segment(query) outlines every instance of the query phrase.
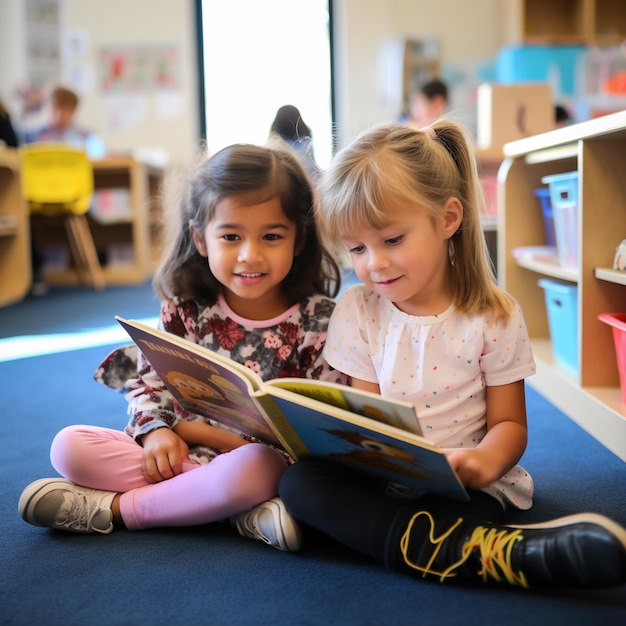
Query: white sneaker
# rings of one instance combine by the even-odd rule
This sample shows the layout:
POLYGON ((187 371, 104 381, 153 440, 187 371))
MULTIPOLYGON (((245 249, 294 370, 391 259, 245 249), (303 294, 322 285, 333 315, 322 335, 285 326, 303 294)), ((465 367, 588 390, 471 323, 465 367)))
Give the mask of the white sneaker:
POLYGON ((56 478, 39 479, 27 486, 22 493, 17 507, 23 519, 30 524, 78 533, 94 533, 109 534, 113 529, 111 504, 116 493, 85 488, 64 479, 56 478))
POLYGON ((230 517, 231 525, 235 526, 242 536, 262 541, 280 550, 294 552, 300 549, 302 542, 301 531, 297 523, 287 511, 281 499, 277 497, 246 511, 230 517))

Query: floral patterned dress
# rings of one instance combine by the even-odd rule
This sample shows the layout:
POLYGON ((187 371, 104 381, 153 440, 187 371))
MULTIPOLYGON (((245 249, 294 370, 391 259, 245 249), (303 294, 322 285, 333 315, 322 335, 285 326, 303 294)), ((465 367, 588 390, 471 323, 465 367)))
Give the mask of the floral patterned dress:
MULTIPOLYGON (((330 367, 322 356, 328 324, 335 302, 327 297, 316 295, 307 298, 273 319, 260 321, 244 319, 231 310, 221 295, 210 305, 202 305, 196 301, 164 302, 161 308, 160 325, 167 331, 215 351, 247 366, 265 380, 281 377, 299 377, 341 382, 341 374, 330 367)), ((155 429, 164 427, 173 428, 181 419, 206 421, 212 425, 224 428, 221 424, 187 411, 174 399, 150 364, 135 345, 118 348, 106 357, 95 373, 95 379, 106 386, 125 392, 130 416, 125 432, 136 439, 155 429)), ((202 455, 212 457, 216 454, 204 451, 202 455)), ((244 439, 254 440, 244 434, 244 439)))

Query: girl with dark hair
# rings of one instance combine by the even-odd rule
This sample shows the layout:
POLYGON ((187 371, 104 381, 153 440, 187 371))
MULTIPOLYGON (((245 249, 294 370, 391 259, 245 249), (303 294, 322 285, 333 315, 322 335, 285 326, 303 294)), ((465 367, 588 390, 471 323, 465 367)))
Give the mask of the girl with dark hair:
MULTIPOLYGON (((307 177, 295 156, 286 150, 234 144, 202 162, 187 184, 180 203, 163 230, 169 240, 154 279, 155 291, 162 297, 161 324, 165 330, 212 349, 255 370, 264 380, 279 377, 309 377, 339 382, 338 376, 321 356, 334 297, 339 286, 339 270, 320 241, 314 217, 313 193, 307 177)), ((106 359, 96 375, 103 383, 126 392, 131 418, 124 432, 93 426, 70 426, 56 435, 51 448, 52 465, 65 478, 41 478, 25 488, 18 505, 23 519, 31 524, 83 533, 110 533, 116 526, 136 530, 153 527, 199 525, 229 518, 242 536, 258 539, 287 552, 300 548, 300 530, 277 496, 279 478, 290 462, 279 451, 202 417, 184 411, 142 355, 120 348, 106 359), (190 454, 189 447, 202 446, 201 453, 190 454)))

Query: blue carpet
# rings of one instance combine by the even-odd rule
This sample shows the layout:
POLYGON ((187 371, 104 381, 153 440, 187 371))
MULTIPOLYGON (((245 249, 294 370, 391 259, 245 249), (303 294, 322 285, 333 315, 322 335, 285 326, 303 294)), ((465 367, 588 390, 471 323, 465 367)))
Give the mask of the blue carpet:
MULTIPOLYGON (((612 625, 626 622, 626 588, 579 592, 527 592, 497 588, 450 586, 418 581, 393 573, 318 536, 309 536, 305 548, 299 554, 286 554, 241 537, 226 524, 188 529, 163 529, 138 532, 117 531, 107 536, 87 536, 59 533, 25 524, 17 512, 17 502, 24 485, 37 478, 54 475, 47 455, 51 439, 62 426, 81 422, 120 428, 126 423, 124 398, 92 381, 92 372, 111 346, 86 343, 83 348, 0 362, 0 388, 4 417, 0 494, 0 624, 65 626, 246 624, 346 625, 350 624, 537 625, 612 625)), ((585 510, 601 511, 626 526, 626 466, 535 392, 527 390, 531 441, 522 462, 536 479, 535 508, 518 516, 520 521, 531 522, 585 510)), ((142 318, 157 316, 158 306, 148 285, 131 288, 111 288, 99 293, 86 290, 53 290, 48 296, 0 309, 0 337, 65 333, 114 326, 113 315, 142 318)))

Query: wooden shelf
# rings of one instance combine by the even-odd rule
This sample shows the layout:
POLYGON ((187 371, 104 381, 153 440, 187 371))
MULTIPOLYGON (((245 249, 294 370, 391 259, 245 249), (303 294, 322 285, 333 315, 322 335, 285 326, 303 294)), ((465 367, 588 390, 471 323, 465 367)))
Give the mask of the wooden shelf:
POLYGON ((537 361, 537 374, 527 381, 556 406, 618 456, 626 461, 626 406, 622 401, 613 336, 610 328, 598 320, 599 313, 626 311, 626 273, 611 270, 615 248, 625 236, 626 214, 626 180, 621 165, 626 158, 626 111, 523 139, 504 145, 505 159, 499 173, 500 195, 503 199, 498 227, 498 280, 519 302, 524 312, 537 361), (572 270, 553 263, 526 258, 514 258, 512 252, 515 248, 545 245, 542 211, 533 191, 542 185, 543 176, 577 170, 579 174, 579 201, 578 226, 579 266, 572 270), (578 326, 571 340, 577 342, 580 366, 577 372, 565 372, 554 362, 544 292, 537 283, 541 275, 577 283, 577 310, 578 326))
POLYGON ((0 215, 0 236, 16 236, 19 232, 19 221, 16 215, 0 215))
POLYGON ((531 259, 525 259, 521 258, 516 260, 517 264, 522 267, 543 275, 559 279, 577 283, 579 279, 578 271, 572 269, 563 267, 555 263, 531 259))
POLYGON ((594 273, 597 279, 617 284, 626 285, 626 272, 615 270, 611 268, 596 268, 594 273))
MULTIPOLYGON (((160 249, 160 234, 158 230, 160 205, 160 189, 163 177, 162 169, 139 161, 129 156, 114 156, 93 161, 95 191, 106 190, 126 190, 128 194, 128 215, 111 220, 99 218, 92 212, 87 216, 97 250, 103 258, 103 273, 107 285, 140 284, 151 278, 160 249)), ((33 234, 39 248, 51 250, 65 245, 65 237, 62 224, 46 218, 45 222, 32 220, 33 234)), ((50 265, 44 268, 46 282, 55 285, 78 285, 78 276, 72 267, 57 267, 50 265)))
POLYGON ((626 37, 626 14, 622 0, 517 0, 515 13, 520 33, 519 37, 522 42, 530 44, 565 45, 593 45, 604 46, 620 44, 626 37))
POLYGON ((12 148, 1 148, 0 153, 0 307, 12 304, 22 299, 28 292, 31 280, 31 263, 30 240, 28 220, 28 210, 22 196, 19 161, 19 156, 17 150, 12 148))
MULTIPOLYGON (((141 284, 151 277, 160 249, 160 195, 163 176, 162 168, 143 163, 127 156, 117 156, 94 161, 95 189, 126 189, 129 195, 129 215, 112 221, 95 219, 88 214, 89 223, 98 250, 110 259, 103 268, 106 285, 141 284), (109 254, 112 250, 122 251, 115 259, 109 254)), ((48 217, 30 219, 28 208, 22 196, 19 152, 14 149, 0 149, 0 306, 11 304, 25 297, 30 287, 32 273, 30 244, 31 232, 40 249, 67 251, 67 241, 62 220, 48 217)), ((58 285, 75 285, 79 283, 76 271, 69 265, 69 261, 44 268, 46 282, 58 285)))

